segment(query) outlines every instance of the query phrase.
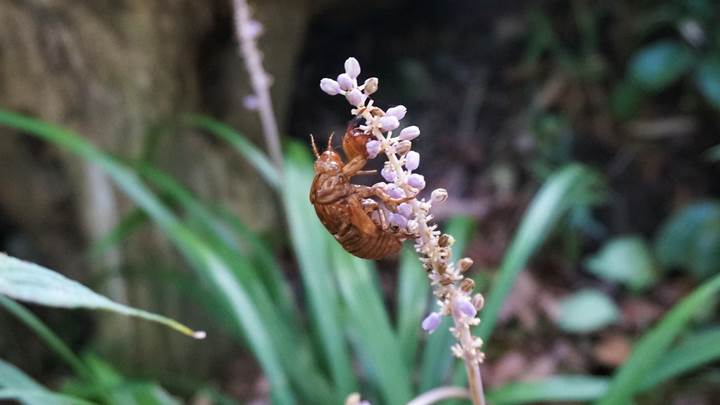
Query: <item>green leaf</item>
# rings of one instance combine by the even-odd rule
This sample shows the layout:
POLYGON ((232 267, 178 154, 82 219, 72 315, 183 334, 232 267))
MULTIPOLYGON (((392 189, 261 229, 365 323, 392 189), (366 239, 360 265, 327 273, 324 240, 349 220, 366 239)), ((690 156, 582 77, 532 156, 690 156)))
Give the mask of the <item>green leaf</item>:
POLYGON ((93 403, 71 396, 58 394, 47 391, 41 391, 29 389, 24 389, 0 388, 0 400, 17 400, 27 404, 49 405, 51 404, 74 405, 93 405, 93 403))
POLYGON ((631 355, 614 375, 607 395, 598 402, 599 405, 614 405, 627 404, 638 389, 646 376, 651 373, 658 363, 666 353, 673 340, 684 330, 695 313, 710 303, 715 297, 720 289, 720 276, 716 276, 699 287, 692 293, 677 304, 673 308, 661 321, 648 332, 635 344, 631 355))
MULTIPOLYGON (((609 380, 605 378, 588 376, 556 375, 536 381, 509 384, 488 393, 487 399, 496 405, 506 405, 526 403, 536 403, 542 401, 587 401, 599 399, 607 393, 609 385, 609 380)), ((648 373, 642 381, 638 388, 638 392, 647 391, 673 378, 703 365, 717 360, 720 356, 720 327, 697 333, 688 337, 677 347, 666 353, 648 373)))
POLYGON ((313 177, 312 164, 308 152, 298 144, 290 144, 285 165, 285 184, 283 198, 293 248, 300 266, 302 280, 309 306, 311 319, 319 338, 322 356, 331 373, 335 385, 340 393, 345 394, 353 392, 357 387, 353 374, 348 349, 343 337, 343 327, 340 321, 340 301, 333 281, 335 276, 328 247, 330 243, 338 244, 329 235, 318 219, 308 199, 308 195, 313 177))
POLYGON ((702 61, 695 74, 695 82, 701 92, 707 100, 716 108, 720 108, 720 58, 710 58, 702 61))
POLYGON ((630 62, 629 73, 631 79, 640 86, 646 90, 651 91, 660 91, 673 83, 677 80, 689 70, 694 62, 694 56, 690 48, 678 41, 660 41, 645 47, 636 53, 632 58, 630 62))
POLYGON ((706 277, 716 273, 720 268, 720 204, 713 201, 705 201, 691 204, 669 218, 661 227, 656 237, 654 250, 660 264, 666 267, 681 267, 687 269, 701 277, 706 277))
POLYGON ((0 359, 0 399, 10 400, 14 399, 28 405, 58 405, 65 404, 88 403, 79 399, 53 393, 35 381, 15 366, 0 359))
POLYGON ((409 368, 403 360, 402 352, 382 300, 381 291, 376 283, 374 270, 367 261, 352 256, 337 244, 330 249, 334 262, 333 268, 336 273, 348 317, 348 328, 353 337, 353 341, 363 355, 360 359, 365 361, 373 380, 382 392, 384 399, 383 403, 394 404, 402 404, 411 399, 409 368))
POLYGON ((720 358, 720 328, 717 327, 710 330, 696 333, 687 337, 676 347, 661 357, 650 373, 643 380, 639 390, 648 390, 674 377, 690 371, 705 364, 715 361, 720 358))
POLYGON ((636 291, 641 291, 653 284, 656 279, 655 267, 651 253, 646 243, 640 236, 623 236, 608 241, 599 252, 586 260, 585 265, 592 273, 606 280, 621 283, 636 291))
POLYGON ((421 334, 420 322, 428 309, 430 285, 427 274, 420 262, 417 254, 412 247, 405 245, 400 257, 397 298, 397 333, 405 364, 411 367, 414 363, 421 334))
POLYGON ((58 336, 30 311, 20 304, 0 294, 0 304, 36 333, 50 348, 72 368, 75 373, 83 378, 90 380, 93 378, 91 371, 58 336))
POLYGON ((607 379, 587 376, 557 375, 536 381, 513 383, 492 391, 488 393, 487 398, 493 405, 533 404, 544 401, 587 401, 596 399, 607 391, 608 383, 607 379))
POLYGON ((635 116, 639 111, 645 98, 644 92, 633 81, 623 81, 614 87, 610 99, 610 109, 612 114, 620 120, 626 120, 635 116))
POLYGON ((0 110, 0 125, 5 125, 19 130, 21 134, 36 136, 82 157, 95 164, 106 172, 126 195, 137 203, 160 227, 192 264, 200 276, 214 287, 232 311, 234 324, 245 331, 250 346, 270 381, 273 399, 281 404, 291 404, 295 402, 277 352, 272 344, 271 334, 266 328, 262 318, 244 286, 237 283, 230 266, 207 245, 200 236, 182 224, 139 179, 133 171, 116 159, 102 152, 73 132, 18 114, 0 110))
MULTIPOLYGON (((536 252, 559 223, 561 218, 573 208, 601 201, 604 196, 602 179, 594 172, 579 164, 570 164, 556 171, 548 178, 530 204, 508 249, 503 258, 498 275, 496 276, 489 293, 484 308, 478 313, 482 323, 472 332, 487 344, 494 328, 501 308, 519 274, 527 265, 531 256, 536 252)), ((452 381, 457 385, 465 384, 466 378, 464 365, 460 364, 455 370, 452 381)))
POLYGON ((0 293, 17 300, 53 307, 70 308, 82 308, 111 311, 128 316, 136 317, 163 324, 184 334, 192 337, 201 339, 205 337, 205 333, 200 331, 196 332, 174 320, 166 317, 117 303, 105 297, 94 292, 86 287, 55 272, 35 264, 23 261, 0 253, 0 293))
POLYGON ((189 115, 182 121, 187 125, 204 129, 229 143, 232 147, 250 163, 267 182, 267 183, 277 191, 282 186, 281 175, 265 154, 242 135, 229 126, 223 123, 208 117, 197 115, 189 115))
POLYGON ((597 290, 587 289, 578 292, 562 300, 561 299, 559 314, 556 322, 561 329, 568 332, 585 333, 594 331, 602 328, 617 321, 619 314, 617 307, 605 294, 597 290))
POLYGON ((532 254, 539 248, 559 222, 560 218, 578 203, 586 203, 599 199, 598 187, 601 183, 599 177, 593 172, 580 165, 573 164, 565 167, 554 173, 545 183, 531 203, 502 262, 499 273, 496 277, 487 298, 486 304, 479 315, 482 320, 475 333, 487 343, 497 320, 498 314, 518 275, 526 266, 532 254))

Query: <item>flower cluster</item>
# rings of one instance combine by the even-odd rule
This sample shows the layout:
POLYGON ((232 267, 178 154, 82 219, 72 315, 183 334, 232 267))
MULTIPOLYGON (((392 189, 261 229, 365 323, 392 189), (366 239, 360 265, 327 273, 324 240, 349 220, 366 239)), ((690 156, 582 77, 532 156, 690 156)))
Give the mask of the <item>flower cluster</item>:
POLYGON ((440 233, 430 213, 432 205, 444 202, 448 197, 447 191, 439 188, 432 191, 429 199, 416 198, 426 186, 424 177, 416 171, 420 164, 420 154, 412 150, 412 141, 421 134, 417 126, 405 126, 395 137, 392 133, 401 127, 400 121, 405 117, 407 110, 402 104, 385 110, 373 105, 373 100, 369 97, 378 90, 379 80, 374 77, 365 80, 362 85, 358 85, 358 77, 361 71, 359 62, 351 57, 344 62, 345 71, 335 79, 323 78, 320 83, 320 88, 329 95, 343 95, 352 106, 351 115, 362 118, 361 133, 372 135, 372 139, 365 144, 370 160, 383 153, 387 158, 380 175, 386 180, 373 186, 382 188, 393 198, 414 197, 392 210, 388 209, 388 221, 415 240, 415 247, 426 270, 438 302, 438 310, 428 315, 422 322, 422 328, 430 333, 438 327, 443 316, 451 316, 455 324, 451 329, 458 342, 452 347, 453 353, 478 372, 478 376, 469 376, 472 385, 473 379, 479 379, 478 364, 483 361, 484 355, 481 350, 482 340, 471 335, 470 328, 480 322, 476 315, 478 310, 483 306, 483 297, 479 294, 472 295, 474 284, 473 280, 465 277, 464 273, 472 266, 472 259, 464 258, 455 263, 451 256, 451 248, 454 242, 452 236, 440 233))

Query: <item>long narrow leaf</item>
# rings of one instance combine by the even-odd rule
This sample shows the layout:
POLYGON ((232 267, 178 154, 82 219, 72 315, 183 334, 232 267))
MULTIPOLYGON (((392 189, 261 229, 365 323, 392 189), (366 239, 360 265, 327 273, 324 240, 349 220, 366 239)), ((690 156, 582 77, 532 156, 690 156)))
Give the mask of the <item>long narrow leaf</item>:
POLYGON ((658 385, 671 378, 708 363, 715 361, 720 358, 720 328, 714 328, 714 329, 698 333, 688 337, 678 346, 661 357, 658 362, 644 379, 639 388, 641 390, 646 390, 658 385))
POLYGON ((92 374, 90 370, 82 361, 58 336, 30 311, 20 304, 0 294, 0 304, 36 333, 58 356, 66 362, 77 375, 88 380, 92 380, 92 374))
POLYGON ((608 394, 597 403, 601 405, 627 404, 639 388, 645 376, 649 374, 666 352, 672 342, 685 328, 692 317, 700 308, 704 308, 717 294, 720 289, 720 274, 706 282, 679 303, 655 326, 636 343, 630 357, 615 374, 611 383, 608 394))
POLYGON ((328 238, 327 233, 320 223, 308 199, 309 190, 313 175, 308 154, 297 145, 291 145, 286 163, 284 203, 292 244, 300 265, 302 280, 307 296, 312 321, 317 331, 324 360, 331 372, 334 382, 341 394, 349 394, 355 390, 356 384, 352 371, 349 354, 343 336, 343 331, 339 316, 339 308, 340 302, 333 281, 333 276, 328 249, 328 238))
POLYGON ((382 392, 384 399, 383 403, 392 404, 406 403, 411 397, 409 369, 402 357, 400 347, 382 300, 380 289, 377 285, 369 262, 352 256, 335 243, 332 249, 334 267, 350 321, 350 331, 372 374, 373 379, 382 392))
POLYGON ((410 246, 405 246, 400 258, 398 284, 397 309, 397 332, 404 361, 409 366, 413 366, 421 334, 419 326, 422 318, 428 307, 429 293, 429 281, 426 272, 422 266, 415 251, 410 246))
POLYGON ((277 353, 272 346, 270 336, 245 289, 235 281, 229 268, 204 242, 183 225, 139 180, 134 173, 117 160, 103 153, 73 132, 17 114, 0 110, 0 124, 15 128, 26 134, 37 136, 80 156, 94 163, 107 172, 120 188, 141 207, 166 233, 208 281, 215 285, 233 310, 236 323, 245 330, 252 348, 273 386, 273 397, 279 404, 290 404, 294 402, 285 374, 280 364, 277 353))
POLYGON ((70 308, 82 308, 109 311, 162 324, 186 335, 198 338, 205 338, 205 332, 197 332, 170 318, 117 303, 60 274, 36 264, 20 260, 0 253, 0 293, 17 300, 53 307, 70 308))
POLYGON ((58 394, 52 392, 29 389, 24 389, 0 388, 0 400, 17 400, 29 404, 48 405, 52 404, 73 405, 93 405, 94 403, 83 400, 82 399, 66 395, 58 394))
POLYGON ((499 273, 494 281, 485 305, 480 314, 482 321, 475 332, 487 343, 496 323, 498 314, 518 275, 526 266, 531 256, 542 244, 555 227, 562 216, 579 200, 593 199, 593 188, 599 183, 596 175, 580 165, 569 165, 553 174, 546 182, 533 200, 525 215, 509 248, 503 259, 499 273))
POLYGON ((607 379, 587 376, 575 376, 557 375, 537 381, 513 383, 488 393, 487 399, 494 405, 534 404, 546 401, 587 401, 596 399, 607 391, 608 383, 607 379))
POLYGON ((242 135, 227 125, 208 117, 196 115, 191 115, 184 118, 183 122, 188 125, 204 129, 226 141, 254 167, 258 172, 274 189, 279 190, 282 184, 280 174, 264 153, 242 135))

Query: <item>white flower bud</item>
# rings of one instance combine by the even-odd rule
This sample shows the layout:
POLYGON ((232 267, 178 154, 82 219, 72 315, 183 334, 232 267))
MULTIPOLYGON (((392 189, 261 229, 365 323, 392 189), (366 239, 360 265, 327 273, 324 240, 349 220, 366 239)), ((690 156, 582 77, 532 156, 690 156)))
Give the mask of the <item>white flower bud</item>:
POLYGON ((366 80, 364 84, 364 92, 369 95, 373 94, 377 91, 379 86, 379 82, 378 78, 374 77, 371 77, 366 80))
POLYGON ((384 131, 391 131, 395 129, 399 126, 399 122, 397 118, 395 116, 389 115, 385 115, 379 119, 379 122, 381 126, 384 131))
POLYGON ((329 95, 333 96, 339 94, 341 90, 339 84, 334 80, 327 78, 323 78, 320 83, 320 87, 322 91, 323 91, 329 95))
POLYGON ((352 79, 356 79, 359 75, 361 71, 360 65, 357 59, 353 57, 349 57, 344 63, 345 71, 352 79))
POLYGON ((399 142, 395 145, 395 152, 398 154, 403 155, 410 151, 412 145, 413 144, 409 141, 404 140, 399 142))
POLYGON ((448 191, 442 188, 439 188, 432 191, 431 196, 431 201, 434 203, 441 203, 445 202, 448 198, 448 191))
POLYGON ((420 135, 420 131, 418 127, 416 126, 410 126, 401 130, 400 134, 399 134, 398 138, 402 140, 407 140, 409 141, 415 138, 420 135))
POLYGON ((362 93, 357 89, 352 89, 352 90, 346 93, 346 98, 351 105, 358 107, 364 105, 365 101, 368 97, 362 93))
POLYGON ((395 116, 398 120, 402 120, 405 116, 407 111, 406 107, 402 105, 398 105, 390 108, 386 111, 386 115, 395 116))
POLYGON ((419 167, 420 155, 418 152, 412 151, 410 151, 406 154, 405 159, 405 166, 408 170, 412 171, 417 169, 419 167))
POLYGON ((339 85, 340 88, 345 91, 350 91, 354 86, 352 78, 348 75, 348 74, 344 73, 338 76, 337 81, 339 85))

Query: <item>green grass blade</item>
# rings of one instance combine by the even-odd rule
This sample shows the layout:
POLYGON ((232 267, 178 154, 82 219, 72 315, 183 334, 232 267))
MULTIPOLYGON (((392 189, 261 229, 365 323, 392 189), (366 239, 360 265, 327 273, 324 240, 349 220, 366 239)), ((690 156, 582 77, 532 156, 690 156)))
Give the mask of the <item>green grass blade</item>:
POLYGON ((714 328, 707 331, 697 333, 684 339, 681 344, 661 357, 640 385, 639 389, 644 391, 652 388, 674 377, 716 360, 720 357, 720 328, 714 328))
POLYGON ((557 375, 537 381, 513 383, 487 393, 487 399, 494 405, 534 404, 547 401, 587 401, 596 399, 607 391, 608 383, 607 379, 587 376, 557 375))
POLYGON ((90 257, 98 257, 105 253, 109 249, 121 243, 133 233, 149 222, 147 215, 140 209, 135 208, 123 217, 116 226, 92 245, 89 250, 90 257))
POLYGON ((428 308, 430 284, 427 275, 418 258, 417 254, 412 247, 407 244, 400 255, 397 303, 397 335, 405 364, 409 367, 413 365, 422 332, 419 325, 428 308))
POLYGON ((7 387, 19 389, 45 390, 45 388, 12 364, 0 359, 0 387, 7 387))
MULTIPOLYGON (((420 390, 425 391, 440 385, 447 379, 451 367, 455 362, 455 358, 451 353, 450 347, 453 343, 454 338, 448 329, 452 324, 449 319, 444 319, 442 324, 432 334, 428 335, 422 358, 420 374, 420 390)), ((474 227, 474 222, 468 218, 460 217, 449 220, 445 231, 456 239, 453 248, 453 258, 457 260, 463 255, 474 227)), ((429 308, 425 307, 425 313, 435 310, 435 301, 431 299, 429 308)), ((414 327, 420 329, 419 322, 414 327)), ((427 277, 424 283, 429 284, 427 277)), ((424 302, 428 303, 427 297, 424 302)))
POLYGON ((26 404, 51 405, 51 404, 74 405, 92 405, 95 403, 82 400, 82 399, 66 395, 58 394, 48 391, 44 391, 29 389, 24 389, 0 388, 0 400, 15 400, 20 401, 26 404))
MULTIPOLYGON (((137 170, 160 189, 169 199, 185 209, 198 224, 200 234, 213 251, 224 259, 250 295, 267 328, 275 342, 275 346, 282 354, 280 358, 299 390, 308 398, 329 398, 330 388, 322 378, 313 358, 308 342, 302 339, 302 335, 297 329, 292 294, 279 271, 279 266, 264 269, 256 267, 247 254, 255 252, 252 247, 259 247, 261 243, 243 240, 244 252, 239 249, 240 242, 232 228, 219 219, 213 212, 200 202, 186 189, 169 176, 151 166, 142 164, 135 166, 137 170)), ((246 232, 245 237, 251 240, 250 233, 246 232)), ((236 228, 240 226, 237 219, 234 224, 236 228)))
POLYGON ((308 153, 296 145, 291 145, 285 167, 285 190, 283 197, 285 210, 289 225, 293 249, 300 265, 302 281, 309 305, 311 319, 316 330, 324 361, 331 373, 333 382, 341 394, 347 394, 356 390, 356 383, 352 371, 348 349, 343 336, 343 329, 339 314, 340 302, 333 282, 334 276, 328 249, 329 236, 317 217, 308 199, 309 191, 313 175, 311 162, 308 153))
POLYGON ((720 275, 718 275, 703 284, 679 303, 675 305, 667 315, 635 344, 630 357, 614 375, 607 395, 598 402, 599 405, 616 405, 628 403, 645 378, 653 369, 664 355, 673 341, 685 328, 695 313, 710 303, 720 289, 720 275))
POLYGON ((208 117, 197 115, 191 115, 183 118, 183 123, 187 125, 203 129, 215 135, 229 143, 233 148, 249 162, 268 183, 272 187, 276 190, 280 190, 282 184, 281 175, 265 154, 242 135, 229 126, 223 123, 208 117))
POLYGON ((162 324, 188 336, 201 339, 205 337, 205 332, 197 332, 170 318, 115 302, 93 291, 81 284, 67 278, 60 274, 36 264, 20 260, 0 253, 0 293, 14 299, 41 305, 64 308, 80 308, 109 311, 162 324))
POLYGON ((593 199, 593 188, 599 184, 597 176, 581 165, 569 165, 556 172, 547 180, 530 205, 508 250, 504 257, 498 274, 487 297, 485 306, 480 313, 481 323, 476 329, 476 334, 488 343, 502 305, 510 291, 518 275, 526 266, 530 258, 542 244, 555 227, 562 216, 579 200, 593 199))
POLYGON ((401 349, 382 300, 381 292, 375 281, 374 271, 369 262, 352 256, 337 244, 331 247, 335 271, 348 315, 350 333, 364 360, 376 385, 384 396, 384 404, 405 404, 411 397, 409 370, 401 355, 401 349))
POLYGON ((64 360, 77 375, 87 380, 92 380, 92 374, 90 370, 58 336, 30 311, 20 304, 0 294, 0 304, 11 313, 37 334, 59 357, 64 360))
POLYGON ((280 404, 291 404, 295 402, 277 352, 272 346, 270 334, 264 326, 263 320, 243 286, 236 283, 231 270, 201 239, 179 221, 138 178, 134 173, 119 161, 102 152, 73 132, 21 115, 0 110, 0 125, 5 125, 19 130, 24 134, 33 135, 52 143, 84 158, 102 168, 130 198, 136 202, 163 230, 208 282, 213 284, 233 310, 234 322, 245 331, 252 349, 271 383, 273 399, 280 404))
POLYGON ((286 317, 294 317, 294 304, 292 300, 292 294, 280 271, 279 265, 273 260, 268 258, 271 254, 236 216, 232 223, 227 223, 201 202, 188 190, 167 174, 147 164, 140 164, 135 166, 139 173, 157 187, 161 192, 188 212, 198 223, 202 234, 208 238, 208 242, 214 246, 216 251, 221 250, 230 255, 229 262, 238 264, 235 268, 245 269, 263 282, 262 288, 268 291, 272 299, 270 305, 274 308, 277 304, 282 310, 286 317), (259 263, 266 265, 262 268, 258 268, 249 262, 249 257, 259 254, 266 256, 259 263))

